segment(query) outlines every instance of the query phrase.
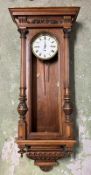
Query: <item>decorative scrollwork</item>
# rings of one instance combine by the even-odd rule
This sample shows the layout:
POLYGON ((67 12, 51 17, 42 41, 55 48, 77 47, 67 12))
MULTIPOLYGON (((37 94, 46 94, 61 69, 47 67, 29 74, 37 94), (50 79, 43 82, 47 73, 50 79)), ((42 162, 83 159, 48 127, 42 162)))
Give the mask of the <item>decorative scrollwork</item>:
POLYGON ((56 152, 35 152, 31 151, 33 152, 28 152, 27 155, 27 157, 33 159, 33 160, 37 160, 38 162, 38 160, 45 161, 57 161, 58 159, 70 156, 71 152, 72 154, 72 149, 70 148, 71 149, 65 148, 68 150, 56 152))
POLYGON ((72 153, 72 147, 63 147, 63 148, 58 151, 59 150, 55 151, 42 151, 44 150, 36 151, 31 150, 33 151, 30 150, 32 149, 27 150, 26 154, 28 158, 35 160, 35 164, 39 166, 43 171, 47 171, 51 170, 53 166, 57 164, 57 160, 60 159, 67 157, 69 157, 72 153), (41 163, 42 162, 44 163, 41 163))
POLYGON ((26 15, 22 16, 21 14, 21 16, 17 16, 17 18, 15 15, 15 19, 14 19, 18 25, 19 26, 23 26, 21 25, 29 27, 29 26, 33 27, 32 26, 40 25, 39 26, 45 25, 49 25, 52 26, 50 25, 59 26, 65 28, 71 28, 72 24, 73 17, 69 15, 65 16, 64 17, 59 15, 55 17, 55 15, 53 16, 48 16, 48 17, 44 15, 42 16, 38 16, 34 15, 36 16, 26 15))

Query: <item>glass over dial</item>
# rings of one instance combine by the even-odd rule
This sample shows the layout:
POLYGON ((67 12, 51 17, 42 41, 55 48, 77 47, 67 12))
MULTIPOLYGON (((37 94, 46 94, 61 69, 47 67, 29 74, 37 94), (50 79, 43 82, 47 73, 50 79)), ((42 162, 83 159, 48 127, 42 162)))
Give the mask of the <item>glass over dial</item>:
POLYGON ((45 60, 53 58, 57 52, 58 48, 58 43, 55 37, 54 37, 49 34, 46 33, 38 35, 33 41, 32 44, 32 49, 33 53, 37 58, 45 60))

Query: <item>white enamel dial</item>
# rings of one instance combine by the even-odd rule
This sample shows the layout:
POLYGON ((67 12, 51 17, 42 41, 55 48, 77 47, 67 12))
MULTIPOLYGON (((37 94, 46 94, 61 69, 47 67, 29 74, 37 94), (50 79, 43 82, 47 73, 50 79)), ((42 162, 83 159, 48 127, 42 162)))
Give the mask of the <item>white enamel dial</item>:
POLYGON ((58 43, 55 37, 53 37, 49 34, 46 33, 38 35, 33 41, 32 44, 32 50, 34 55, 40 59, 46 60, 49 59, 53 58, 57 52, 58 48, 58 43))

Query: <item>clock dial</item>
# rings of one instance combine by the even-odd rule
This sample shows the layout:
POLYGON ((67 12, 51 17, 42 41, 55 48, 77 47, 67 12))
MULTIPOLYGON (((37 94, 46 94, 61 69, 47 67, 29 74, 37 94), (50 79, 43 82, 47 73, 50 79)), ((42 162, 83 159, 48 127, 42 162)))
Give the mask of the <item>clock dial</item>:
POLYGON ((35 38, 33 42, 32 43, 32 50, 34 55, 40 59, 46 60, 49 59, 53 58, 57 52, 58 48, 58 43, 55 37, 52 37, 51 35, 44 33, 46 34, 41 34, 35 38))

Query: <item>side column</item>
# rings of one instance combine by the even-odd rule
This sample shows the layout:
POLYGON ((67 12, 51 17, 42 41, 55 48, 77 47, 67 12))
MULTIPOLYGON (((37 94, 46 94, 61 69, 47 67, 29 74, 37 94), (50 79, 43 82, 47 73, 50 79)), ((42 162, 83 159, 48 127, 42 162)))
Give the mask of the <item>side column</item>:
MULTIPOLYGON (((26 28, 19 28, 18 31, 20 32, 21 44, 21 53, 20 68, 20 93, 19 102, 20 100, 18 107, 18 112, 20 116, 20 118, 18 124, 18 140, 25 140, 27 135, 26 131, 27 133, 26 123, 25 116, 28 109, 27 110, 26 99, 26 35, 28 32, 26 28)), ((24 152, 25 152, 23 147, 19 145, 21 156, 22 156, 24 152)))
POLYGON ((66 28, 65 30, 64 28, 64 32, 65 48, 65 73, 64 88, 64 104, 63 108, 65 115, 65 125, 66 123, 65 133, 66 139, 73 139, 73 124, 71 115, 73 110, 70 97, 70 73, 69 69, 70 71, 69 64, 70 66, 69 61, 70 61, 69 54, 69 38, 71 30, 71 28, 66 28))

